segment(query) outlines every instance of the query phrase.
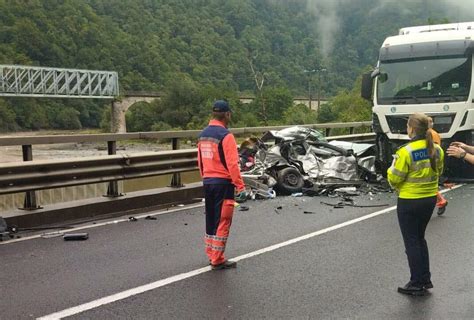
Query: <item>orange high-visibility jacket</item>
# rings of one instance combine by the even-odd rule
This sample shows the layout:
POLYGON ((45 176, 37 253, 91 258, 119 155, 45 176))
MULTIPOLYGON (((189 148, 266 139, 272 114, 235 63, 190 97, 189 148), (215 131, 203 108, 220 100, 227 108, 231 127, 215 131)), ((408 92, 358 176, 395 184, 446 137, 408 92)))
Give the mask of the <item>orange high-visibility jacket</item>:
POLYGON ((198 144, 198 162, 200 171, 204 184, 221 184, 232 183, 238 191, 244 190, 245 186, 240 173, 239 160, 236 141, 232 133, 225 127, 223 123, 217 120, 211 120, 206 128, 200 133, 198 144))

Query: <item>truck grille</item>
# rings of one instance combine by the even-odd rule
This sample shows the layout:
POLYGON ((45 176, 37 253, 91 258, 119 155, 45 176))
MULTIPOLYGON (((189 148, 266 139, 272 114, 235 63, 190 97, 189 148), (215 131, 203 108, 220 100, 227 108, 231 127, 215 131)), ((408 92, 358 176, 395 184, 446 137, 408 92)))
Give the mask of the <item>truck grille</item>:
MULTIPOLYGON (((432 117, 434 122, 434 130, 440 133, 447 133, 450 129, 455 117, 454 112, 449 114, 427 114, 432 117)), ((409 115, 405 115, 401 116, 385 116, 391 133, 400 134, 407 134, 407 128, 406 128, 409 115)))
POLYGON ((404 116, 386 116, 386 119, 391 133, 400 134, 407 134, 407 127, 408 115, 404 116))

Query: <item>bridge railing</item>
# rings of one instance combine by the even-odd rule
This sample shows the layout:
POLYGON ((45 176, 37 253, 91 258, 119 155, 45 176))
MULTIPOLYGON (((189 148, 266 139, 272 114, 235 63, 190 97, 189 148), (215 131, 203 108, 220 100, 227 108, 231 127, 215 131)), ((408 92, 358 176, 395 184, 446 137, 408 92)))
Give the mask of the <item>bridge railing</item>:
MULTIPOLYGON (((187 130, 185 131, 171 131, 105 134, 29 136, 0 137, 0 146, 10 146, 21 145, 23 154, 23 164, 14 163, 0 164, 0 194, 16 193, 26 191, 23 209, 32 210, 40 208, 36 200, 36 190, 105 182, 109 182, 106 197, 117 197, 121 195, 118 189, 118 180, 173 174, 171 187, 182 187, 180 172, 197 171, 197 156, 196 149, 179 150, 179 140, 185 138, 196 138, 201 130, 187 130), (33 158, 33 145, 46 144, 82 143, 85 142, 107 142, 108 156, 104 156, 54 161, 38 161, 30 162, 33 158), (136 139, 170 139, 172 151, 148 153, 140 153, 129 155, 116 155, 117 141, 130 140, 136 139)), ((336 139, 361 142, 371 141, 375 138, 373 133, 366 133, 354 135, 355 128, 370 127, 371 121, 362 122, 313 124, 303 126, 325 131, 328 140, 336 139), (349 128, 350 135, 340 136, 330 136, 331 129, 349 128)), ((290 126, 234 128, 230 130, 237 135, 245 135, 266 132, 270 130, 281 130, 290 126)))

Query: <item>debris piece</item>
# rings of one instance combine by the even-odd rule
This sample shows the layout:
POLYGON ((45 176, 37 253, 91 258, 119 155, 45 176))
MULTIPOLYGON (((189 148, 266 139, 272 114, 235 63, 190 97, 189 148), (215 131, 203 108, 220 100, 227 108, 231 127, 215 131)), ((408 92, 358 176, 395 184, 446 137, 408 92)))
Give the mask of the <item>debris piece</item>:
POLYGON ((67 233, 63 235, 63 239, 66 241, 78 241, 87 240, 89 237, 88 233, 73 233, 67 234, 67 233))
POLYGON ((189 225, 187 224, 189 223, 184 223, 185 226, 189 225))
POLYGON ((45 233, 41 234, 41 238, 47 239, 62 236, 64 235, 64 232, 58 231, 53 232, 45 233))
POLYGON ((348 193, 352 192, 356 192, 356 187, 341 187, 336 189, 333 191, 338 192, 348 192, 348 193))
POLYGON ((284 208, 281 206, 279 206, 275 209, 280 210, 284 208))
POLYGON ((272 199, 276 197, 276 192, 267 184, 270 177, 265 175, 260 176, 248 175, 242 175, 245 184, 249 189, 249 196, 251 200, 260 199, 272 199))
POLYGON ((353 203, 345 201, 347 202, 342 201, 337 203, 327 203, 322 201, 319 203, 326 205, 331 206, 335 208, 342 208, 346 206, 361 208, 385 207, 390 205, 387 204, 373 205, 357 205, 352 202, 353 203))
POLYGON ((4 231, 6 232, 0 232, 0 242, 3 241, 9 240, 11 235, 9 234, 11 233, 4 231))
MULTIPOLYGON (((139 220, 135 217, 132 216, 128 218, 128 221, 133 222, 135 222, 139 220)), ((115 221, 114 222, 115 224, 115 221)))
POLYGON ((302 213, 307 214, 316 214, 316 212, 309 211, 305 211, 302 213))
POLYGON ((303 188, 303 192, 302 192, 305 196, 309 196, 312 197, 317 196, 321 194, 321 191, 314 190, 313 188, 303 188))
POLYGON ((157 220, 157 217, 151 216, 147 216, 146 215, 145 220, 157 220))
POLYGON ((8 227, 8 226, 4 218, 2 217, 0 217, 0 233, 5 232, 7 231, 8 227))
POLYGON ((184 207, 184 204, 179 204, 176 206, 180 207, 184 207))
POLYGON ((239 211, 248 211, 249 209, 249 207, 245 206, 240 206, 239 211))
POLYGON ((303 193, 301 192, 297 192, 299 193, 294 193, 290 195, 293 197, 302 197, 303 195, 303 193))

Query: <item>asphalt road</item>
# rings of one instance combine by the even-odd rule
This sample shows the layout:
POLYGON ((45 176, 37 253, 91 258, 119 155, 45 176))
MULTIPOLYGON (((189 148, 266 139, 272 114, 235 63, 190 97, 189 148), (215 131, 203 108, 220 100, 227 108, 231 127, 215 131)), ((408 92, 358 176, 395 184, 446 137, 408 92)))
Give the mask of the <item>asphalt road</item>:
MULTIPOLYGON (((334 208, 320 204, 320 201, 335 203, 337 199, 322 197, 283 197, 266 201, 248 201, 249 211, 236 211, 226 253, 228 258, 239 258, 237 270, 209 271, 203 247, 204 218, 202 207, 156 216, 157 220, 115 223, 84 230, 90 234, 89 240, 81 242, 66 242, 60 237, 46 239, 40 238, 0 245, 0 319, 26 319, 44 316, 86 304, 68 313, 74 319, 474 319, 474 256, 474 186, 464 186, 448 193, 449 206, 446 215, 441 217, 434 215, 428 227, 427 238, 430 250, 434 288, 431 294, 424 297, 407 297, 396 292, 397 286, 407 283, 409 274, 402 241, 394 210, 382 213, 384 208, 334 208), (126 296, 109 296, 126 292, 126 296)), ((358 204, 396 204, 394 194, 379 194, 374 196, 367 195, 354 198, 358 204)))

